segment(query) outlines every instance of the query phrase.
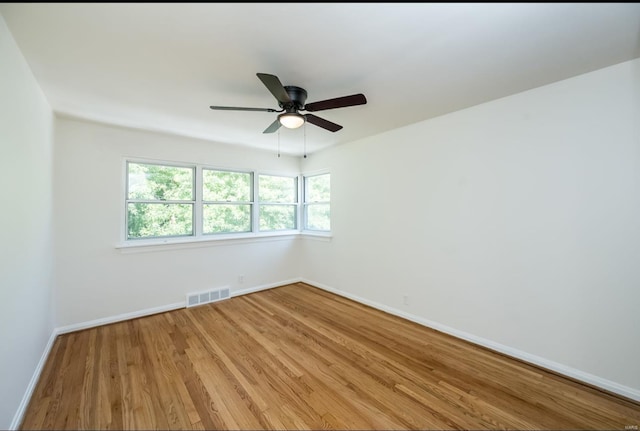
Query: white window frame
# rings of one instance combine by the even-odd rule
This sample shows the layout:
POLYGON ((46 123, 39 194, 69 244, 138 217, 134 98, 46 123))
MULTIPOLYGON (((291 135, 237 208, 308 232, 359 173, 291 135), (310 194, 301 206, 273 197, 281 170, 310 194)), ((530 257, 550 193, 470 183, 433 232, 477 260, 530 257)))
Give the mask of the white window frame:
POLYGON ((181 239, 194 237, 197 232, 197 168, 195 164, 188 164, 177 162, 164 162, 153 160, 126 159, 125 162, 124 177, 125 175, 124 186, 125 193, 124 212, 124 240, 127 242, 135 242, 151 240, 160 240, 165 241, 172 238, 176 238, 181 239), (191 169, 193 173, 192 180, 192 200, 170 200, 148 199, 129 199, 129 164, 151 165, 167 167, 183 168, 187 168, 191 169), (192 205, 192 234, 188 235, 169 235, 138 238, 129 238, 129 226, 128 207, 130 203, 159 204, 185 204, 192 205))
POLYGON ((165 160, 131 157, 123 157, 122 161, 123 165, 122 188, 124 195, 122 202, 121 238, 115 247, 126 253, 134 253, 139 251, 152 250, 159 246, 165 247, 186 248, 207 246, 250 241, 262 241, 287 240, 301 235, 302 217, 301 203, 302 199, 302 175, 283 171, 278 172, 216 166, 178 161, 165 160), (128 163, 143 164, 149 164, 172 167, 190 168, 194 169, 193 186, 195 190, 195 201, 189 201, 193 206, 193 235, 150 237, 128 239, 128 221, 127 206, 130 201, 128 197, 128 163), (251 193, 251 232, 203 234, 203 170, 208 170, 245 173, 252 174, 251 193), (296 178, 297 197, 296 210, 296 228, 291 230, 259 231, 259 213, 260 203, 258 197, 258 179, 260 175, 264 175, 296 178))
POLYGON ((287 175, 261 172, 256 175, 257 178, 255 183, 256 203, 257 210, 256 213, 256 232, 276 232, 299 231, 300 227, 300 175, 287 175), (259 197, 259 176, 269 176, 287 178, 295 180, 295 202, 279 202, 261 201, 259 197), (295 215, 294 216, 294 221, 295 225, 293 229, 269 230, 260 230, 260 210, 262 206, 294 206, 295 215))
POLYGON ((331 210, 331 200, 332 192, 330 186, 330 192, 329 201, 308 202, 307 198, 308 194, 308 178, 311 178, 328 174, 331 182, 331 173, 328 171, 318 171, 316 172, 302 174, 302 184, 303 193, 301 205, 302 221, 301 229, 303 233, 314 235, 326 236, 330 236, 332 232, 332 217, 330 214, 330 226, 329 230, 309 229, 307 223, 308 211, 308 207, 314 205, 329 205, 331 210))
POLYGON ((198 225, 200 229, 201 235, 207 237, 212 236, 249 234, 255 231, 255 211, 256 201, 255 180, 256 172, 247 170, 238 170, 223 168, 217 168, 201 165, 199 168, 200 173, 198 178, 200 179, 200 186, 196 189, 200 194, 199 206, 196 204, 200 211, 198 211, 200 218, 198 225), (249 201, 240 201, 224 202, 204 201, 204 170, 233 173, 248 174, 250 177, 249 201), (204 233, 204 205, 221 204, 249 205, 250 209, 250 220, 249 222, 250 230, 245 232, 222 232, 204 233))

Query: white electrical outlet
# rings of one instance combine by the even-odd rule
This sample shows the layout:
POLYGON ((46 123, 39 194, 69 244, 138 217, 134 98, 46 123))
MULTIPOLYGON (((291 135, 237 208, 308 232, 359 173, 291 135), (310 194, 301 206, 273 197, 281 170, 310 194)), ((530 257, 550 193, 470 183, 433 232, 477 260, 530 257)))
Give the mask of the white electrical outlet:
POLYGON ((408 295, 404 295, 403 298, 403 304, 405 305, 409 305, 409 299, 408 295))
POLYGON ((244 282, 244 275, 240 275, 239 274, 238 279, 239 284, 243 284, 244 282))

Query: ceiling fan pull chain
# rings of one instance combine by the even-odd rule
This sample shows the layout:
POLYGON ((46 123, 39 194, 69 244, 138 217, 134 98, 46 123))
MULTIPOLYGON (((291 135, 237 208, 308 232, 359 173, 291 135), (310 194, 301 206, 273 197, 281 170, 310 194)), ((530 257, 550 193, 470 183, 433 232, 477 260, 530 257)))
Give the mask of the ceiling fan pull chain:
POLYGON ((278 128, 278 136, 277 143, 278 141, 277 155, 279 159, 280 157, 280 131, 278 128))
POLYGON ((307 158, 306 143, 306 131, 307 125, 306 127, 306 122, 305 122, 303 130, 304 140, 304 158, 307 158))

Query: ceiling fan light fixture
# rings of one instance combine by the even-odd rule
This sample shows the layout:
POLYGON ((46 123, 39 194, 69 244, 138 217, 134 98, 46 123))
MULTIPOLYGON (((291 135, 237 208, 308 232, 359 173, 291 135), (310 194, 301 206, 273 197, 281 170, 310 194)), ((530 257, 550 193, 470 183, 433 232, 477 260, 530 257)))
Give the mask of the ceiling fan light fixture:
POLYGON ((287 113, 279 114, 278 119, 282 126, 291 129, 299 128, 303 125, 305 121, 305 117, 298 113, 292 112, 287 113))

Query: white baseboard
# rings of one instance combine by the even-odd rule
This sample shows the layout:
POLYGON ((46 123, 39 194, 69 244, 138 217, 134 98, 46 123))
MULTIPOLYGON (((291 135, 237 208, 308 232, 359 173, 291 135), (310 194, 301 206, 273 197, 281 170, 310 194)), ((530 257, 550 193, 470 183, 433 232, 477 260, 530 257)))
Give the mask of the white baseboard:
POLYGON ((122 314, 93 320, 65 326, 57 328, 58 334, 63 334, 91 328, 109 324, 128 320, 174 310, 181 308, 185 308, 187 302, 183 302, 175 303, 166 305, 122 314))
POLYGON ((55 328, 52 332, 34 372, 19 406, 10 425, 9 430, 17 430, 21 425, 28 406, 45 365, 53 346, 58 333, 55 328))
POLYGON ((619 395, 640 402, 640 390, 623 385, 573 368, 553 361, 476 336, 406 312, 322 284, 302 278, 300 281, 319 288, 405 319, 470 342, 541 367, 554 372, 619 395))
MULTIPOLYGON (((141 310, 89 321, 56 328, 57 334, 63 334, 114 323, 165 312, 187 307, 185 301, 141 310)), ((233 297, 247 294, 301 281, 300 277, 294 279, 247 288, 235 291, 231 291, 230 295, 233 297)))
POLYGON ((247 288, 231 292, 231 297, 239 296, 248 294, 277 287, 295 283, 302 281, 299 277, 294 279, 292 279, 280 282, 267 284, 249 288, 247 288))

